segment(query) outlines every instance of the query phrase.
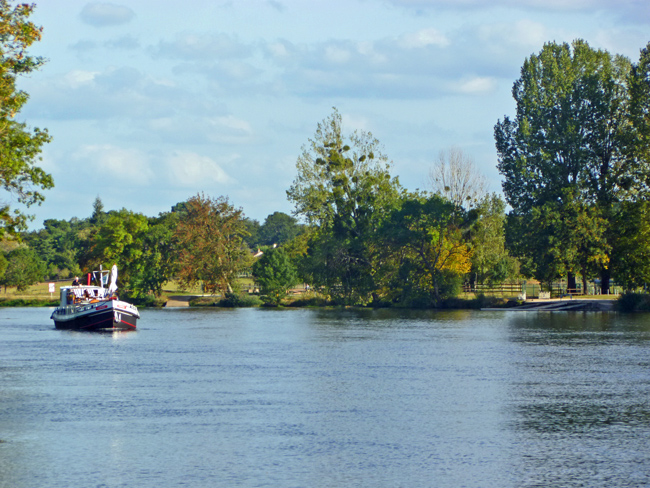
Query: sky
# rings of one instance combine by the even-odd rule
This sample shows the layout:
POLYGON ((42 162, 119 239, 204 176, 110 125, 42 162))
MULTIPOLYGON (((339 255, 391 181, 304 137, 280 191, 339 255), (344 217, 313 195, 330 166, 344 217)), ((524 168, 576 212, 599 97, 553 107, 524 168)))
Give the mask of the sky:
POLYGON ((42 228, 44 219, 86 218, 92 214, 95 198, 101 198, 105 210, 126 209, 153 217, 201 192, 210 197, 225 196, 248 217, 261 221, 276 211, 291 213, 294 208, 285 195, 296 175, 295 162, 317 126, 336 106, 343 118, 344 132, 368 130, 380 141, 402 185, 410 190, 427 188, 428 173, 441 151, 456 147, 472 160, 487 180, 489 191, 501 191, 493 133, 495 123, 516 111, 511 91, 525 58, 540 51, 545 43, 585 39, 591 46, 638 60, 640 50, 650 41, 650 2, 643 0, 191 0, 184 1, 140 0, 93 2, 81 0, 36 0, 36 9, 30 20, 43 27, 43 39, 31 47, 30 53, 49 60, 41 69, 20 80, 18 85, 31 97, 17 118, 32 127, 47 128, 53 139, 44 149, 39 165, 54 177, 55 188, 46 191, 44 204, 26 209, 35 217, 31 229, 42 228))

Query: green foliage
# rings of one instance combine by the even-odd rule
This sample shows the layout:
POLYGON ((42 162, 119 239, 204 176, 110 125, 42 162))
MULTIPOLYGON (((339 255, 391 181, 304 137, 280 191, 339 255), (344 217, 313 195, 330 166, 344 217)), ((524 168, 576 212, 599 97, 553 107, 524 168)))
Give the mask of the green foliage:
POLYGON ((133 294, 128 291, 121 295, 121 299, 126 300, 140 307, 162 308, 165 305, 166 301, 163 297, 157 296, 153 294, 145 294, 140 292, 133 294))
POLYGON ((421 306, 435 305, 443 298, 457 292, 460 280, 470 269, 470 260, 471 253, 463 237, 463 232, 471 222, 470 218, 463 210, 439 195, 418 195, 414 194, 404 198, 401 207, 393 212, 383 224, 381 234, 383 239, 392 252, 400 254, 399 268, 390 287, 395 290, 402 290, 400 301, 407 300, 421 306))
POLYGON ((95 200, 93 204, 93 211, 92 215, 90 219, 90 223, 94 226, 100 226, 106 221, 107 214, 104 210, 104 206, 102 201, 99 196, 95 200))
MULTIPOLYGON (((27 206, 43 203, 44 197, 40 191, 53 187, 52 177, 34 164, 40 160, 41 147, 50 141, 47 131, 37 128, 29 129, 25 123, 18 122, 14 119, 28 100, 28 94, 17 88, 17 77, 27 75, 40 68, 44 59, 27 55, 27 48, 41 39, 41 29, 27 20, 34 10, 34 5, 21 4, 13 6, 7 0, 0 0, 0 183, 10 198, 17 197, 18 202, 27 206)), ((26 228, 28 216, 18 209, 11 211, 9 204, 0 206, 0 237, 6 234, 13 234, 26 228)))
POLYGON ((47 277, 51 279, 64 279, 81 274, 79 263, 81 256, 81 243, 79 235, 85 223, 77 221, 69 221, 49 219, 44 222, 44 229, 23 234, 22 238, 30 248, 34 249, 47 266, 47 277))
POLYGON ((148 219, 141 214, 123 209, 117 212, 111 212, 91 239, 91 258, 88 271, 98 270, 101 264, 105 269, 109 269, 113 264, 117 264, 119 271, 118 284, 121 289, 132 296, 146 295, 149 291, 142 288, 142 275, 145 270, 146 263, 145 258, 145 241, 149 228, 148 219))
POLYGON ((148 296, 152 294, 157 298, 161 295, 163 285, 174 276, 178 268, 176 246, 175 229, 178 224, 179 215, 174 213, 166 213, 157 218, 149 219, 149 226, 143 238, 143 253, 141 259, 141 266, 132 282, 131 288, 137 296, 148 296))
POLYGON ((260 286, 260 290, 266 303, 270 303, 278 305, 286 295, 288 289, 295 285, 298 280, 297 272, 288 255, 281 247, 274 249, 269 249, 253 264, 253 275, 260 286))
POLYGON ((650 202, 645 201, 626 202, 616 206, 615 221, 610 238, 614 249, 611 264, 617 282, 626 290, 630 291, 650 283, 650 202))
POLYGON ((59 305, 59 300, 24 299, 0 299, 0 307, 55 307, 59 305))
MULTIPOLYGON (((506 117, 495 125, 495 138, 499 160, 498 169, 505 178, 503 186, 506 199, 513 209, 508 231, 520 233, 508 237, 514 252, 538 279, 550 281, 562 275, 582 274, 584 280, 598 272, 601 276, 604 293, 609 285, 609 262, 613 249, 609 231, 615 206, 643 189, 638 184, 647 178, 640 174, 640 165, 630 157, 640 138, 635 137, 630 110, 630 92, 628 88, 632 67, 630 61, 621 56, 612 56, 606 51, 592 49, 585 41, 577 40, 572 45, 547 43, 540 53, 527 59, 512 90, 518 109, 514 120, 506 117)), ((640 115, 635 118, 642 127, 640 115)))
POLYGON ((261 304, 261 300, 257 296, 244 295, 232 292, 226 293, 224 298, 217 302, 215 305, 220 307, 229 308, 247 308, 259 306, 261 304))
POLYGON ((320 307, 334 305, 328 299, 320 295, 312 293, 307 293, 302 296, 288 303, 287 306, 292 307, 320 307))
POLYGON ((269 246, 276 245, 280 246, 293 239, 303 231, 303 226, 299 225, 297 219, 282 212, 275 212, 267 217, 259 229, 258 239, 259 245, 264 245, 269 246))
POLYGON ((15 286, 18 291, 24 291, 31 285, 35 284, 43 279, 46 271, 45 265, 34 251, 25 247, 20 247, 10 252, 7 256, 7 266, 0 283, 6 287, 15 286))
POLYGON ((642 293, 626 292, 620 296, 617 302, 617 309, 622 312, 646 312, 650 311, 650 295, 646 293, 642 293))
POLYGON ((380 142, 369 133, 356 131, 346 137, 342 131, 342 117, 335 108, 333 113, 318 125, 314 138, 309 140, 297 162, 297 176, 287 193, 288 197, 295 205, 295 213, 301 216, 317 230, 309 234, 308 250, 302 258, 301 268, 304 278, 317 286, 323 286, 329 295, 342 303, 367 302, 376 286, 373 277, 377 269, 380 244, 377 239, 377 232, 384 219, 397 204, 401 189, 397 180, 390 176, 388 158, 381 153, 380 142))
POLYGON ((251 261, 251 255, 243 240, 247 234, 241 210, 231 205, 226 197, 214 199, 199 194, 187 201, 183 218, 179 220, 174 236, 178 243, 179 279, 184 286, 191 287, 201 282, 206 290, 215 292, 218 288, 225 292, 232 292, 232 283, 237 273, 248 267, 251 261))
POLYGON ((615 198, 616 180, 625 169, 625 129, 627 125, 626 102, 626 81, 630 66, 629 60, 618 56, 612 56, 607 52, 590 48, 586 42, 579 40, 570 45, 547 43, 538 55, 533 55, 524 62, 520 78, 514 83, 513 96, 517 104, 517 117, 513 120, 506 117, 495 126, 495 137, 499 160, 498 167, 505 178, 503 188, 508 202, 518 214, 529 212, 533 207, 562 198, 564 188, 575 187, 586 202, 608 202, 615 198))
POLYGON ((261 226, 259 222, 256 220, 248 218, 243 218, 242 220, 245 230, 247 234, 244 238, 244 241, 251 250, 255 249, 261 245, 259 235, 261 226))
POLYGON ((477 218, 471 227, 471 244, 472 248, 471 265, 471 278, 479 283, 485 283, 491 285, 496 285, 517 277, 519 270, 519 264, 516 259, 510 256, 505 245, 505 203, 500 196, 493 194, 486 196, 478 202, 477 211, 477 218))

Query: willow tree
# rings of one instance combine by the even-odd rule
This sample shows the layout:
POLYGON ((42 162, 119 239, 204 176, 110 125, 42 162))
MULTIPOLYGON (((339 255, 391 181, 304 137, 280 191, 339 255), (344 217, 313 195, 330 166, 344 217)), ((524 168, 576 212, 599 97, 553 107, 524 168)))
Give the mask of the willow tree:
POLYGON ((308 224, 316 229, 311 235, 307 260, 308 278, 315 285, 325 287, 333 298, 348 303, 367 302, 376 286, 373 278, 377 270, 380 244, 377 238, 379 227, 395 206, 401 190, 398 181, 390 175, 391 163, 382 152, 379 141, 369 132, 355 131, 348 135, 343 134, 341 114, 334 108, 333 114, 318 124, 315 134, 302 149, 302 153, 296 163, 297 175, 287 194, 295 206, 295 214, 305 219, 308 224))
MULTIPOLYGON (((601 236, 611 223, 610 215, 623 194, 623 187, 631 172, 627 150, 629 143, 628 80, 631 64, 627 58, 592 48, 583 40, 575 40, 572 45, 551 43, 545 45, 540 53, 525 60, 520 77, 514 84, 512 92, 516 103, 516 115, 514 119, 506 117, 494 126, 499 170, 504 177, 503 188, 507 202, 512 208, 512 218, 532 222, 533 210, 545 206, 545 213, 555 208, 558 213, 568 205, 595 207, 600 218, 593 221, 606 227, 594 232, 601 236)), ((556 240, 565 237, 553 250, 553 256, 543 256, 547 249, 540 240, 540 234, 533 225, 516 226, 524 233, 518 237, 522 254, 538 264, 535 275, 549 279, 549 269, 543 263, 560 261, 554 268, 570 275, 569 288, 575 288, 574 274, 580 270, 577 248, 585 247, 578 236, 571 232, 570 221, 557 217, 552 231, 556 240)), ((599 268, 604 292, 608 291, 611 269, 605 264, 599 268)))
POLYGON ((34 9, 34 5, 20 4, 13 7, 8 0, 0 0, 0 184, 5 193, 0 199, 0 237, 5 234, 13 234, 25 228, 29 217, 20 209, 11 209, 13 200, 28 207, 34 204, 40 204, 45 199, 41 191, 53 187, 52 177, 35 164, 40 160, 41 147, 51 140, 47 131, 36 128, 32 129, 16 118, 28 99, 28 94, 18 88, 17 83, 20 76, 28 75, 43 66, 44 58, 29 55, 26 50, 35 42, 41 39, 41 29, 28 20, 34 9))

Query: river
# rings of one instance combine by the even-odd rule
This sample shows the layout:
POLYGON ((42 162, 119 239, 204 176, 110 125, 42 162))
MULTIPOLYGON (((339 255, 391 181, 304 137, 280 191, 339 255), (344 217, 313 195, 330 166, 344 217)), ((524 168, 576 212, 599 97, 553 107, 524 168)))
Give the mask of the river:
POLYGON ((650 487, 650 316, 609 313, 351 310, 192 309, 144 310, 136 332, 101 334, 54 330, 48 309, 0 309, 0 488, 87 487, 328 487, 650 487))

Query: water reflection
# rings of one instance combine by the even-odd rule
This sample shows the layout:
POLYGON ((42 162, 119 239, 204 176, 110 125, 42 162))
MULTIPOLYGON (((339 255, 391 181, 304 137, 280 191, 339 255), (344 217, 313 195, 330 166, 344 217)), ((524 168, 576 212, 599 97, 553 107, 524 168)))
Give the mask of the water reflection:
POLYGON ((513 375, 511 385, 511 423, 520 447, 522 486, 640 486, 639 481, 649 481, 643 469, 642 455, 629 449, 635 445, 646 451, 645 443, 639 444, 640 439, 650 439, 650 409, 646 401, 650 396, 650 361, 648 357, 649 322, 645 316, 623 316, 612 313, 556 313, 548 314, 512 313, 507 318, 512 341, 516 346, 509 357, 513 375), (585 484, 584 477, 590 477, 590 482, 585 484))
POLYGON ((0 316, 0 439, 0 488, 26 488, 36 486, 130 486, 164 488, 178 486, 307 486, 311 488, 423 486, 450 487, 649 486, 650 392, 650 328, 644 316, 459 311, 331 310, 248 310, 144 310, 138 331, 105 335, 57 331, 33 310, 15 310, 0 316))

